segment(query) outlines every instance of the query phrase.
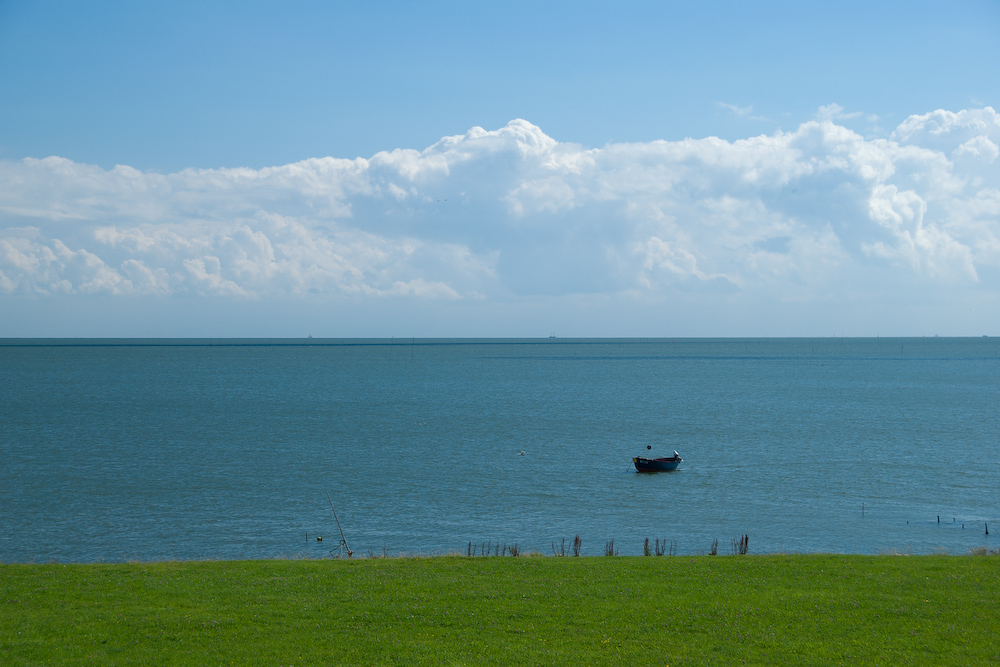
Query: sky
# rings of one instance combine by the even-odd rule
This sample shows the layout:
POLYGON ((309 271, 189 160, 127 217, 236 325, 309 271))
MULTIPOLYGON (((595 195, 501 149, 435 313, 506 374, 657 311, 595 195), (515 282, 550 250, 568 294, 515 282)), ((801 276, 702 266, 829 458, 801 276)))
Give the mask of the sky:
POLYGON ((1000 2, 379 2, 67 2, 0 0, 0 337, 504 337, 977 336, 1000 332, 1000 2))

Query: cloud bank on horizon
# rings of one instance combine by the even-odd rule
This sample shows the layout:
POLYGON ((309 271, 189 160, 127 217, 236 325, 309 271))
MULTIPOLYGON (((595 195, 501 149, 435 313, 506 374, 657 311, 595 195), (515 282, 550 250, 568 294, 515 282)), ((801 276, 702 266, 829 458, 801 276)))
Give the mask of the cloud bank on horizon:
POLYGON ((121 166, 108 170, 58 157, 0 162, 0 295, 47 299, 56 295, 125 297, 178 296, 239 300, 302 297, 497 302, 596 295, 656 302, 684 293, 711 302, 743 297, 794 304, 821 303, 833 293, 866 293, 874 284, 895 286, 891 298, 917 298, 926 289, 1000 291, 1000 116, 992 107, 911 115, 886 138, 866 138, 836 122, 841 108, 831 105, 795 130, 731 141, 714 138, 610 144, 597 149, 556 141, 527 120, 517 119, 494 131, 475 127, 463 135, 446 137, 424 150, 394 149, 363 159, 318 158, 261 169, 189 169, 165 175, 121 166))

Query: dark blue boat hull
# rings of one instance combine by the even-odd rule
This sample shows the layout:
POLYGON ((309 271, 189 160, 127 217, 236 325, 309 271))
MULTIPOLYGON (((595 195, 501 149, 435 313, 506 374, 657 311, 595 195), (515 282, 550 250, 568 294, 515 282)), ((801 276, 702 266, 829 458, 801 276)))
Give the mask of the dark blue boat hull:
POLYGON ((637 472, 658 472, 675 470, 678 466, 682 459, 678 457, 658 458, 652 459, 644 457, 634 457, 633 460, 637 472))

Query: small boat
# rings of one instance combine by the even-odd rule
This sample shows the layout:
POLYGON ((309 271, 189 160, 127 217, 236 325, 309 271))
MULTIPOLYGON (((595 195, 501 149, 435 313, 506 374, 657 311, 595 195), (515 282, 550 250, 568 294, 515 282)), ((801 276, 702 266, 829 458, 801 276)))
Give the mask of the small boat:
POLYGON ((676 469, 681 461, 684 461, 675 450, 672 456, 666 457, 650 458, 639 456, 632 458, 637 472, 650 472, 671 471, 676 469))

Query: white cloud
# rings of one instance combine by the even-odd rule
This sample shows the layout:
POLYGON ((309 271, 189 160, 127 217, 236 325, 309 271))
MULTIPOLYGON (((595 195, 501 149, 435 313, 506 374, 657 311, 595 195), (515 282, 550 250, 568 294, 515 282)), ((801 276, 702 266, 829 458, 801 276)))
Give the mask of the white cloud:
POLYGON ((194 295, 231 299, 317 295, 445 301, 515 299, 540 294, 644 294, 652 297, 684 290, 739 292, 767 299, 809 301, 848 284, 861 285, 873 271, 895 273, 903 281, 971 286, 1000 266, 1000 118, 991 107, 908 117, 888 139, 867 139, 835 122, 853 116, 834 103, 795 130, 733 141, 712 138, 611 145, 595 149, 555 141, 529 122, 518 119, 493 132, 477 127, 421 150, 395 149, 364 159, 317 158, 265 169, 189 170, 163 175, 120 166, 107 170, 57 157, 0 162, 0 292, 10 294, 194 295))
POLYGON ((752 105, 750 106, 743 107, 733 104, 718 102, 717 105, 721 108, 727 109, 738 116, 749 116, 752 112, 752 105))
POLYGON ((847 120, 862 117, 864 114, 860 112, 853 112, 847 113, 842 105, 834 103, 830 103, 832 104, 820 106, 817 112, 816 116, 818 120, 825 120, 829 121, 838 120, 847 120))
POLYGON ((963 143, 952 152, 952 156, 959 159, 965 157, 972 157, 979 158, 988 163, 993 163, 997 158, 1000 153, 997 144, 992 141, 986 136, 979 135, 974 137, 963 143))
POLYGON ((1000 143, 1000 116, 991 106, 978 109, 963 110, 958 112, 938 110, 926 114, 909 116, 892 134, 892 138, 902 144, 916 145, 950 154, 961 145, 970 141, 985 139, 994 144, 1000 143))

